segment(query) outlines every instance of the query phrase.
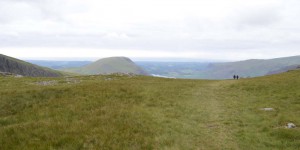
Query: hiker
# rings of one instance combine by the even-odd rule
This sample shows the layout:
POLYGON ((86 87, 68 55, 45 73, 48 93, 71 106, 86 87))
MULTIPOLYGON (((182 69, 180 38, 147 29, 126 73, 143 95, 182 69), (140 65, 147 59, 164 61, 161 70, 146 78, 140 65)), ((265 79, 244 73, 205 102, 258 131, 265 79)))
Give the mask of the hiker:
POLYGON ((233 76, 234 80, 236 79, 236 75, 233 76))
POLYGON ((239 78, 238 74, 236 77, 237 81, 239 78))

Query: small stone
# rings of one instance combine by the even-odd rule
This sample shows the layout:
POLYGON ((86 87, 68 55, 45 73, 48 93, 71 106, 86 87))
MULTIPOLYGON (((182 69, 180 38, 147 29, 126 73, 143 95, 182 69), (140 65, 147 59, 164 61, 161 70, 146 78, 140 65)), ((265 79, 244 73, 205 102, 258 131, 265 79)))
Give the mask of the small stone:
POLYGON ((261 110, 268 111, 274 111, 274 108, 261 108, 261 110))
POLYGON ((24 76, 20 75, 16 75, 13 77, 18 78, 22 78, 24 76))
POLYGON ((291 129, 289 128, 295 128, 297 126, 293 123, 287 123, 286 129, 287 128, 291 129))
POLYGON ((56 85, 58 82, 54 80, 52 81, 44 81, 36 82, 37 85, 45 86, 49 86, 56 85))
POLYGON ((80 83, 82 81, 72 78, 66 78, 66 80, 65 81, 69 84, 73 84, 80 83))

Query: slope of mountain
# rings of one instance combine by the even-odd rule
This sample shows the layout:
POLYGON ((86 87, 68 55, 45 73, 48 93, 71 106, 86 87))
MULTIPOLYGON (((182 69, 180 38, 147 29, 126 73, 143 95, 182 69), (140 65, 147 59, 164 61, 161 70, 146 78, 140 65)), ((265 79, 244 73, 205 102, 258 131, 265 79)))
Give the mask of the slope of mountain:
POLYGON ((300 56, 294 56, 292 57, 287 57, 271 59, 261 60, 263 59, 254 59, 242 61, 235 62, 219 63, 215 63, 211 64, 203 71, 199 74, 199 78, 216 79, 225 79, 232 78, 233 74, 237 74, 241 77, 251 77, 262 76, 266 75, 270 72, 277 71, 277 73, 283 72, 286 71, 281 69, 289 66, 293 66, 300 65, 300 56))
POLYGON ((25 60, 28 62, 36 65, 45 67, 53 69, 62 69, 66 68, 81 67, 88 64, 93 63, 90 61, 58 61, 52 60, 54 61, 50 60, 25 60))
POLYGON ((267 75, 277 74, 280 73, 289 71, 294 70, 299 70, 300 69, 300 65, 291 65, 293 66, 289 66, 281 68, 277 70, 268 72, 267 75))
POLYGON ((0 54, 0 72, 4 72, 16 74, 25 76, 38 77, 56 77, 63 76, 63 73, 48 68, 42 67, 17 59, 7 56, 0 54))
POLYGON ((128 58, 124 57, 111 57, 107 58, 104 58, 90 64, 86 65, 82 67, 77 68, 73 68, 63 69, 64 71, 82 74, 88 75, 99 74, 103 74, 122 73, 131 73, 141 75, 148 75, 146 71, 145 71, 140 67, 138 66, 132 61, 128 58))

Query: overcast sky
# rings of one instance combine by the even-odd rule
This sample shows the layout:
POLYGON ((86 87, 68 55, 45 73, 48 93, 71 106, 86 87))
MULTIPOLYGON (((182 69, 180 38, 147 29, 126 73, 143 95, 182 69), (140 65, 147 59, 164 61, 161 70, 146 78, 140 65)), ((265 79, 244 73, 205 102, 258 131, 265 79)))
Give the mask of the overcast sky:
POLYGON ((200 60, 240 60, 254 58, 269 58, 300 55, 300 0, 294 0, 0 0, 0 53, 19 58, 44 59, 52 59, 99 58, 113 56, 125 56, 136 59, 200 60))

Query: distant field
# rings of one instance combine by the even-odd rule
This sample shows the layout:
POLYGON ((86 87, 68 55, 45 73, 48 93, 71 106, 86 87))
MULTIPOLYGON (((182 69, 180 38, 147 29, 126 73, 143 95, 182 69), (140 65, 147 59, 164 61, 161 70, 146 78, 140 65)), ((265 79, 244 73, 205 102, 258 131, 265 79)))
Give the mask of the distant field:
POLYGON ((208 68, 207 67, 211 63, 205 62, 207 63, 201 62, 153 62, 139 61, 135 63, 145 69, 148 73, 155 75, 157 75, 174 78, 179 78, 192 79, 203 78, 202 75, 203 73, 201 72, 208 68))
POLYGON ((201 80, 171 79, 137 76, 118 76, 114 75, 104 76, 85 76, 50 78, 24 78, 0 77, 0 149, 6 150, 21 149, 141 149, 180 149, 184 150, 193 149, 251 149, 255 150, 268 149, 272 150, 277 149, 294 150, 300 148, 300 71, 292 71, 287 73, 257 78, 238 80, 201 80), (299 127, 292 129, 288 129, 284 127, 290 121, 299 127), (262 111, 266 107, 272 107, 275 111, 262 111))

